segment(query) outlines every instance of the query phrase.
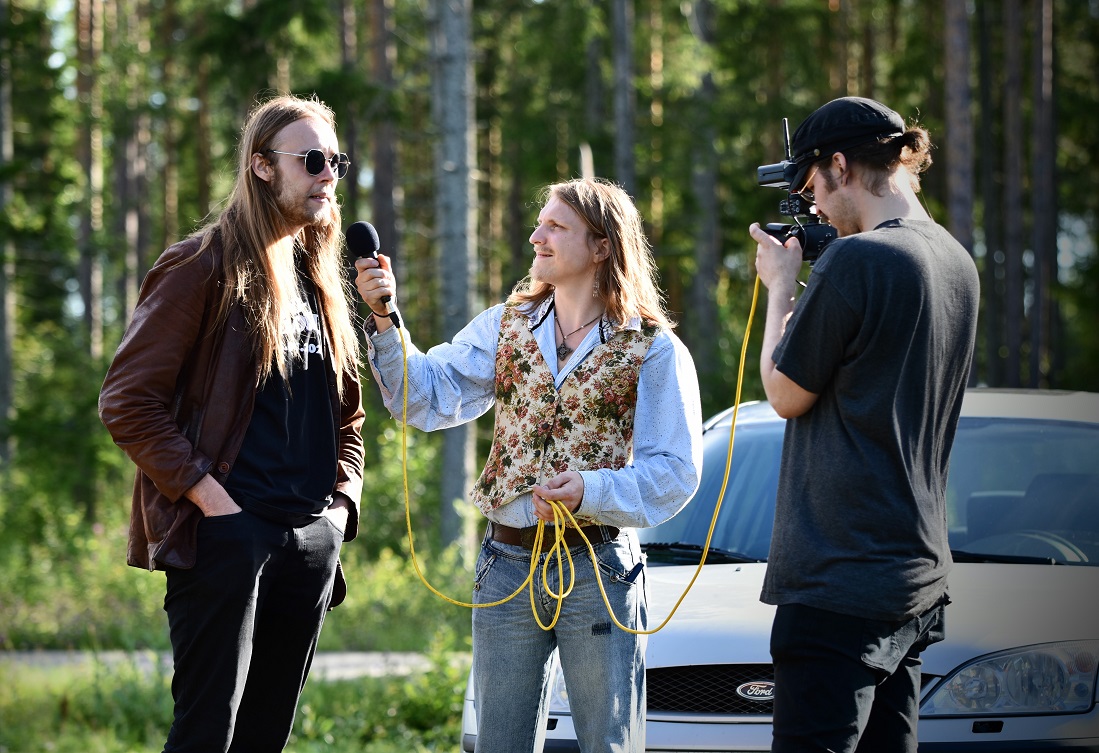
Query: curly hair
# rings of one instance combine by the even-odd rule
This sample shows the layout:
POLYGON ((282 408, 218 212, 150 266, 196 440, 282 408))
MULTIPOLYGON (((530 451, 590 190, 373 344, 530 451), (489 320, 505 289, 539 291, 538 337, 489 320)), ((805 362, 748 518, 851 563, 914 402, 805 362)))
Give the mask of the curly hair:
MULTIPOLYGON (((933 147, 927 129, 912 124, 902 135, 876 139, 841 151, 849 162, 862 167, 861 178, 864 187, 876 196, 882 196, 889 178, 900 165, 908 172, 911 186, 916 193, 920 190, 920 176, 932 163, 931 151, 933 147)), ((816 163, 817 167, 826 175, 833 156, 829 155, 816 163)))

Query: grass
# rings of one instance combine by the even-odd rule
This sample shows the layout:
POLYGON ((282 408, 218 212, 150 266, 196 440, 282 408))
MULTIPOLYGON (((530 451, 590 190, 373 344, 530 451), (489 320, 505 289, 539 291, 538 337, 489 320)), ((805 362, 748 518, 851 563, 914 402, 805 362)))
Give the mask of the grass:
MULTIPOLYGON (((125 565, 128 502, 89 528, 79 511, 29 504, 21 495, 0 493, 0 622, 0 753, 156 753, 162 749, 172 719, 171 669, 136 661, 112 662, 100 660, 81 666, 55 667, 15 664, 5 660, 3 651, 44 649, 90 651, 103 658, 108 651, 169 651, 167 621, 163 611, 164 574, 143 572, 125 565), (39 520, 41 510, 53 510, 53 518, 39 520), (7 499, 20 499, 23 504, 4 507, 7 499)), ((319 647, 321 651, 411 651, 427 656, 429 669, 407 676, 331 681, 310 680, 303 693, 288 752, 418 753, 456 750, 460 736, 460 713, 469 660, 451 661, 450 656, 468 656, 471 628, 469 611, 445 603, 421 585, 402 546, 404 521, 401 506, 381 504, 378 491, 367 496, 374 505, 370 520, 377 522, 387 510, 390 516, 344 547, 342 557, 349 588, 346 602, 327 615, 319 647)), ((473 573, 458 547, 436 551, 425 541, 421 555, 426 576, 444 593, 468 600, 473 573)), ((8 489, 0 472, 0 489, 8 489)))
MULTIPOLYGON (((74 553, 53 542, 25 546, 18 554, 0 549, 0 650, 68 649, 89 650, 170 650, 166 617, 162 608, 166 580, 163 572, 147 572, 124 565, 126 525, 120 523, 104 529, 100 536, 68 541, 74 553)), ((441 625, 456 642, 450 650, 466 650, 471 628, 470 611, 446 603, 423 587, 407 555, 385 549, 369 558, 358 540, 345 546, 342 557, 348 588, 346 601, 327 615, 320 641, 320 650, 375 651, 431 651, 426 640, 439 635, 441 625)), ((461 600, 469 600, 472 573, 456 548, 419 555, 430 581, 444 593, 461 600)))
MULTIPOLYGON (((161 750, 171 721, 170 669, 129 660, 118 663, 98 660, 86 665, 41 667, 0 662, 0 753, 156 753, 161 750)), ((440 655, 432 657, 430 669, 406 676, 332 681, 311 680, 304 691, 287 752, 293 753, 420 753, 455 750, 460 736, 461 705, 469 659, 440 655)))
POLYGON ((4 753, 28 753, 40 751, 55 753, 130 753, 161 750, 171 718, 170 677, 163 671, 143 672, 134 661, 111 666, 97 661, 90 665, 41 667, 6 663, 0 664, 0 750, 4 753))

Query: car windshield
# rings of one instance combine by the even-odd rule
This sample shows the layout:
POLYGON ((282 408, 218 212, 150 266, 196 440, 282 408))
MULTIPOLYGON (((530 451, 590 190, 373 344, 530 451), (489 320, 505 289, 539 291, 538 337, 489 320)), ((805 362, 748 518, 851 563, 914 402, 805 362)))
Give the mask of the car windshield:
MULTIPOLYGON (((956 562, 1003 562, 1099 565, 1099 425, 1051 420, 962 417, 952 453, 947 495, 947 511, 951 546, 956 562)), ((752 421, 737 427, 730 477, 711 544, 716 554, 707 562, 762 561, 767 557, 772 528, 784 423, 779 421, 752 421)), ((651 562, 658 563, 697 563, 723 479, 729 441, 729 425, 723 422, 706 432, 702 481, 693 501, 676 517, 656 527, 637 531, 651 562)))
POLYGON ((952 455, 947 498, 951 546, 957 561, 1020 557, 1032 557, 1067 564, 1099 565, 1099 426, 1061 421, 962 418, 952 455))
MULTIPOLYGON (((728 483, 710 547, 739 555, 750 560, 763 561, 768 556, 784 430, 784 422, 776 421, 760 423, 755 422, 738 426, 728 483)), ((677 516, 658 526, 637 531, 642 543, 683 544, 701 547, 705 542, 723 480, 728 453, 729 425, 723 423, 705 433, 702 480, 694 498, 677 516)), ((656 562, 698 561, 699 551, 691 553, 667 547, 646 546, 648 560, 656 562)), ((729 557, 708 558, 708 562, 729 562, 729 557)))

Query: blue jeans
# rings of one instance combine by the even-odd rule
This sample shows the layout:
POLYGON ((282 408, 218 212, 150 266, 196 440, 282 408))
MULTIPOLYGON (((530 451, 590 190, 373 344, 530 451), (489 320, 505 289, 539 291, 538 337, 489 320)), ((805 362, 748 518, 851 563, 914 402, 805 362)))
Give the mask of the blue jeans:
MULTIPOLYGON (((643 753, 644 745, 645 672, 644 661, 646 637, 626 633, 612 623, 600 593, 586 545, 571 548, 576 574, 573 592, 566 598, 554 629, 544 632, 535 621, 528 588, 506 604, 473 610, 473 669, 478 712, 477 753, 541 752, 548 715, 548 689, 553 652, 557 649, 567 685, 571 711, 581 750, 585 753, 643 753)), ((607 596, 618 622, 633 629, 644 629, 647 623, 647 590, 642 569, 629 578, 642 556, 635 533, 624 529, 613 542, 593 543, 607 596)), ((513 593, 528 575, 532 553, 524 548, 485 539, 477 564, 473 603, 493 603, 513 593)), ((549 555, 542 554, 535 575, 535 601, 542 624, 551 622, 557 605, 542 583, 541 564, 549 555)), ((552 591, 561 589, 555 556, 547 577, 552 591)), ((565 560, 565 587, 570 580, 565 560)))
POLYGON ((916 753, 921 651, 944 638, 945 604, 941 604, 908 621, 891 622, 861 618, 795 604, 778 606, 771 635, 771 651, 774 664, 773 753, 882 753, 916 753))

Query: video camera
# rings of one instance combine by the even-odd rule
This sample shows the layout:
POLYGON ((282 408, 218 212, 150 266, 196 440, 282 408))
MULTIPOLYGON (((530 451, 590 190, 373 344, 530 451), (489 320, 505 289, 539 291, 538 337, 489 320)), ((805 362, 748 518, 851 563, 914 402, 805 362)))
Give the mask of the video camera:
MULTIPOLYGON (((820 255, 827 244, 838 236, 836 229, 820 220, 814 211, 813 202, 798 192, 790 191, 786 199, 779 203, 779 212, 793 218, 793 223, 767 223, 763 230, 783 243, 791 237, 797 238, 802 248, 803 260, 812 264, 820 255)), ((798 170, 797 166, 792 160, 788 123, 784 117, 783 124, 786 159, 782 162, 759 166, 757 170, 758 185, 765 187, 773 187, 788 190, 798 170)))

